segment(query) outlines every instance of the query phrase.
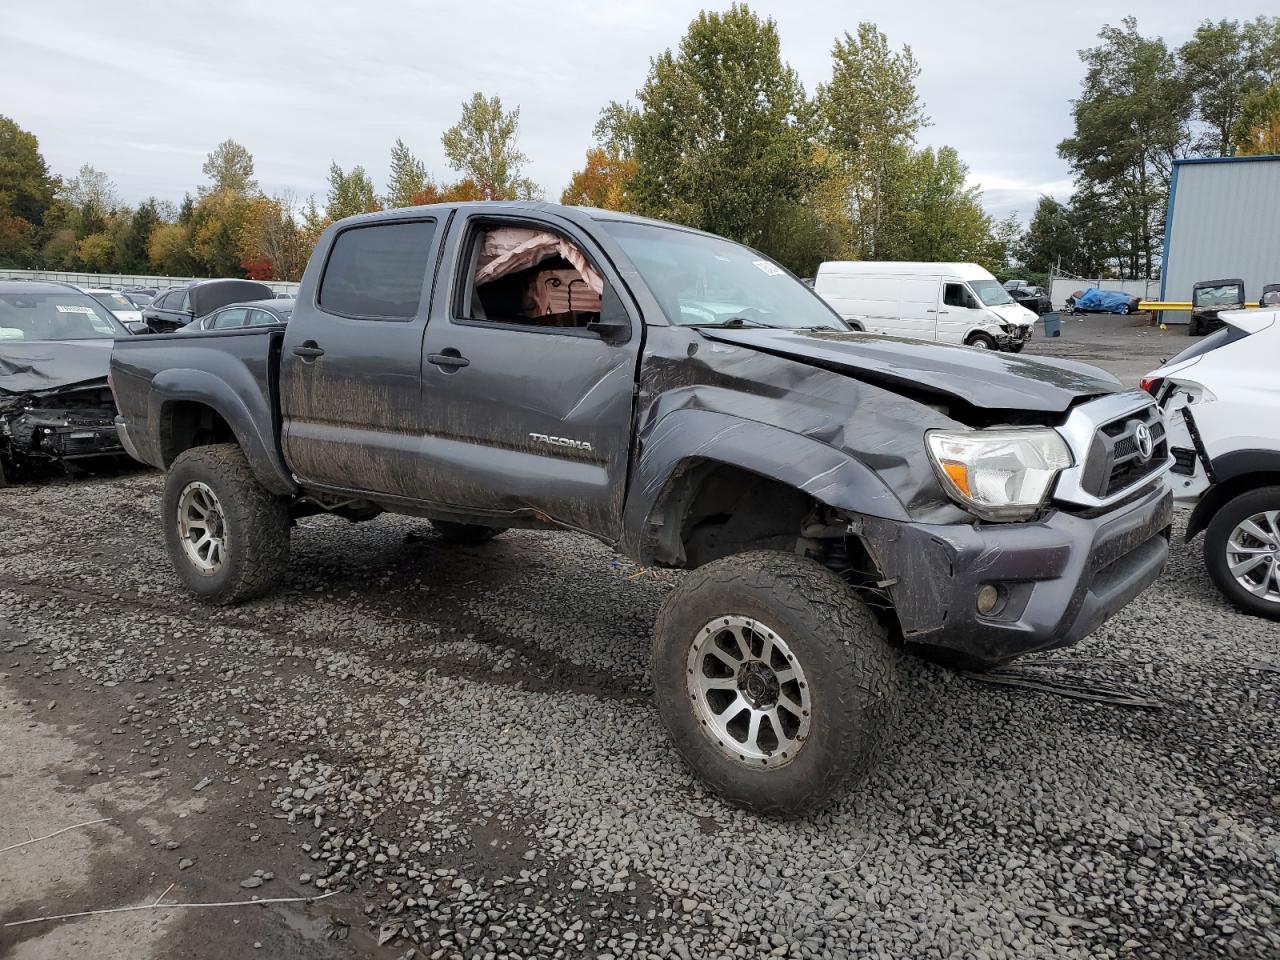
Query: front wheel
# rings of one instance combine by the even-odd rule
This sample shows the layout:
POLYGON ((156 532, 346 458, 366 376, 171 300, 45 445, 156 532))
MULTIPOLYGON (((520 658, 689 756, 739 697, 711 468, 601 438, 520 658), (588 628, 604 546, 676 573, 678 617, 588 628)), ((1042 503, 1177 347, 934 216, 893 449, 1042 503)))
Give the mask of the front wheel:
POLYGON ((888 644, 882 628, 845 582, 821 564, 785 553, 753 552, 716 560, 688 574, 662 605, 655 626, 651 665, 660 715, 682 757, 705 783, 728 802, 770 815, 801 815, 822 806, 848 783, 864 775, 884 748, 895 725, 899 656, 888 644))
POLYGON ((1280 485, 1251 490, 1230 500, 1218 510, 1207 526, 1203 548, 1206 567, 1211 579, 1227 600, 1242 611, 1274 620, 1280 620, 1280 485))
POLYGON ((977 332, 969 336, 965 342, 966 345, 977 349, 992 350, 996 350, 998 347, 996 340, 991 336, 985 333, 977 332))
POLYGON ((162 522, 167 552, 180 579, 197 598, 211 603, 230 604, 261 596, 270 591, 287 564, 289 553, 289 515, 287 498, 272 495, 256 479, 241 449, 233 443, 190 448, 176 459, 167 473, 162 501, 162 522))

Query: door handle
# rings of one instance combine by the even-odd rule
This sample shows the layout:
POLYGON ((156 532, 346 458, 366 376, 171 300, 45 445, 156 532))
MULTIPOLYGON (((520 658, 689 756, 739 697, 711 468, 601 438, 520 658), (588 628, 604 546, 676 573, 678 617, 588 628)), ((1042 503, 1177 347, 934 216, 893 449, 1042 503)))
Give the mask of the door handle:
POLYGON ((426 360, 431 363, 447 370, 459 369, 468 365, 470 361, 453 348, 447 348, 439 353, 428 354, 426 360))
POLYGON ((312 361, 324 355, 325 351, 313 340, 306 340, 301 345, 293 347, 292 352, 297 356, 303 358, 304 361, 312 361))

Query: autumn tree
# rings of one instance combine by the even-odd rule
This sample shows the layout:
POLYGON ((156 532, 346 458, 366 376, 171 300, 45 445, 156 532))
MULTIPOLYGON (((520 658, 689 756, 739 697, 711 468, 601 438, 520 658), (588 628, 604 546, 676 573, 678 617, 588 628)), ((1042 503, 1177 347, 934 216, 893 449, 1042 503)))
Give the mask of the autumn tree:
POLYGON ((233 139, 227 138, 209 153, 201 169, 210 182, 208 186, 199 188, 202 194, 229 191, 243 195, 255 194, 259 188, 254 177, 254 162, 251 152, 233 139))
POLYGON ((616 149, 597 147, 587 150, 584 168, 574 173, 560 200, 562 204, 588 206, 629 212, 635 208, 629 191, 630 184, 636 173, 637 161, 625 157, 616 149))
POLYGON ((248 264, 265 265, 267 276, 261 279, 299 280, 315 241, 308 245, 299 221, 297 200, 292 193, 287 192, 274 198, 259 194, 251 199, 238 240, 243 266, 252 275, 248 264))
MULTIPOLYGON (((10 242, 20 234, 27 237, 42 224, 45 211, 53 202, 57 186, 57 180, 50 176, 47 165, 39 149, 39 140, 8 117, 0 115, 0 222, 6 223, 10 242)), ((0 256, 6 247, 0 243, 0 256)))
POLYGON ((538 199, 542 193, 536 184, 523 173, 528 159, 518 147, 519 107, 506 112, 499 96, 487 98, 477 91, 463 106, 461 120, 442 135, 442 144, 451 168, 461 173, 464 180, 471 180, 478 186, 485 200, 538 199))
POLYGON ((1244 155, 1271 155, 1280 154, 1280 85, 1274 85, 1259 90, 1248 96, 1243 103, 1240 116, 1233 127, 1233 143, 1238 153, 1244 155))
POLYGON ((191 241, 190 228, 186 225, 177 222, 162 224, 153 229, 148 241, 148 258, 153 269, 162 275, 179 276, 186 276, 195 272, 195 267, 190 254, 191 241))
POLYGON ((325 212, 330 221, 336 221, 345 217, 377 210, 381 208, 373 182, 362 166, 356 165, 348 172, 344 172, 337 162, 332 162, 330 167, 329 178, 329 188, 325 212))
POLYGON ((602 115, 603 131, 617 148, 628 145, 637 169, 628 189, 639 211, 702 228, 748 243, 757 244, 768 230, 768 219, 786 204, 799 201, 809 181, 808 104, 796 72, 781 59, 778 31, 772 19, 761 20, 745 5, 736 3, 723 13, 700 12, 675 51, 667 50, 653 60, 648 77, 637 94, 637 107, 610 104, 602 115))
POLYGON ((390 174, 386 199, 386 207, 393 208, 415 205, 414 198, 425 191, 432 182, 424 163, 417 158, 404 143, 402 139, 398 137, 391 151, 390 174))

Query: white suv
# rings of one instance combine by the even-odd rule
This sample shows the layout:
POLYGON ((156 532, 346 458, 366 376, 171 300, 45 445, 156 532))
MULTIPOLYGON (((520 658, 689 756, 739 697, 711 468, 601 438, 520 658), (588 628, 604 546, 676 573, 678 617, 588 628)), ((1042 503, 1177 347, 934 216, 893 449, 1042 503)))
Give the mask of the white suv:
POLYGON ((1205 530, 1204 557, 1209 575, 1228 601, 1248 612, 1280 621, 1280 375, 1276 374, 1280 351, 1280 311, 1259 309, 1222 314, 1225 326, 1148 375, 1141 385, 1156 397, 1167 421, 1170 450, 1175 462, 1168 476, 1177 502, 1195 506, 1187 526, 1187 539, 1205 530))

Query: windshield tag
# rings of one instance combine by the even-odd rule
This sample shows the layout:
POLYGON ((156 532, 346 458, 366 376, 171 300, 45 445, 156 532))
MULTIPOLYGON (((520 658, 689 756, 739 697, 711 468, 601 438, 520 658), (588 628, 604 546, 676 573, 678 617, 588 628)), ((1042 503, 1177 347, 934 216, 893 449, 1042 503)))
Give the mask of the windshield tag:
POLYGON ((62 313, 69 313, 82 314, 90 316, 96 316, 95 311, 89 307, 76 305, 54 304, 56 311, 62 313))
POLYGON ((784 275, 784 271, 775 264, 764 260, 755 260, 751 262, 765 274, 769 276, 780 276, 784 275))

